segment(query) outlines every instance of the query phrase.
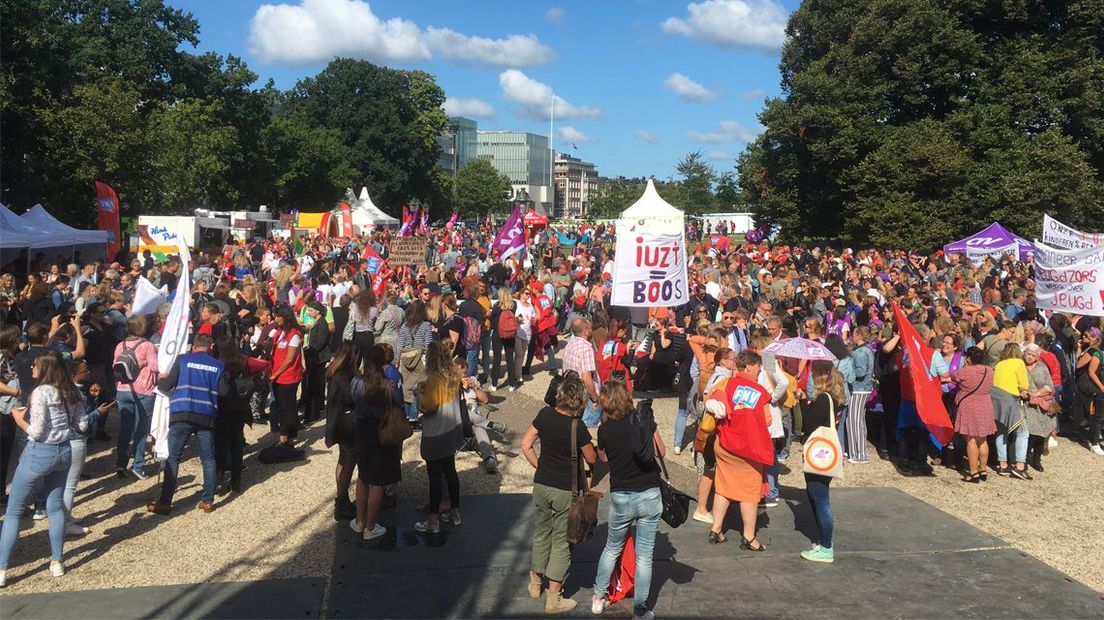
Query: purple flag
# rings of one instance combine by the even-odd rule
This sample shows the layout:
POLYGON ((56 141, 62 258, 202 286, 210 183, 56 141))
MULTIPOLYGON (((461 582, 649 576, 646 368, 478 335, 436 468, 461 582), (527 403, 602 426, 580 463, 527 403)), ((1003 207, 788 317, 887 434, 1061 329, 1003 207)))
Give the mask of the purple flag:
POLYGON ((520 207, 516 207, 496 236, 492 248, 499 260, 504 261, 512 255, 522 252, 525 247, 525 236, 522 216, 520 207))

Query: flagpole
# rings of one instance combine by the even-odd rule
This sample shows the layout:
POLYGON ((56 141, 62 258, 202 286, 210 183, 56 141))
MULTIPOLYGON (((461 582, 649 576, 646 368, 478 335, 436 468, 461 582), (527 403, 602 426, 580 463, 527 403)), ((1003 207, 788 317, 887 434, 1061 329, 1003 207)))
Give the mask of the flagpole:
POLYGON ((550 146, 549 187, 550 202, 549 215, 554 216, 555 202, 554 165, 555 152, 554 149, 554 119, 555 97, 553 92, 551 104, 550 123, 549 142, 550 146))

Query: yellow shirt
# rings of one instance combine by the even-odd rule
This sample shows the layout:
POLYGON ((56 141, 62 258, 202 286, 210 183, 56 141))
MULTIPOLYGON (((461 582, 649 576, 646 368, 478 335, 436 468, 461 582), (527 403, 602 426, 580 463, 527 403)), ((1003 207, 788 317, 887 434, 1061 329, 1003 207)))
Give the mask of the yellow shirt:
POLYGON ((426 380, 424 393, 421 400, 421 411, 431 414, 454 397, 455 393, 449 390, 445 378, 439 373, 430 373, 426 380))
POLYGON ((998 362, 994 371, 993 386, 1013 395, 1018 396, 1029 387, 1026 365, 1022 359, 1011 358, 998 362))

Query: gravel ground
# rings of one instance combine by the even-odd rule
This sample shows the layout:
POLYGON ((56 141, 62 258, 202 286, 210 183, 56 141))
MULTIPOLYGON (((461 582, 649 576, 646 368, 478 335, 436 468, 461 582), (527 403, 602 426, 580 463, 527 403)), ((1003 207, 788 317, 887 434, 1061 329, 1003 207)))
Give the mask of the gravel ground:
MULTIPOLYGON (((215 510, 208 515, 193 509, 199 498, 202 473, 193 447, 180 470, 181 481, 170 517, 147 514, 143 506, 156 496, 157 478, 117 480, 113 471, 113 442, 95 442, 78 492, 76 513, 93 532, 80 540, 68 540, 65 549, 66 577, 53 580, 46 571, 49 549, 45 521, 35 522, 25 515, 20 539, 11 559, 6 594, 306 576, 328 576, 333 560, 334 532, 332 515, 336 451, 325 448, 321 423, 300 435, 308 460, 294 464, 262 465, 255 460, 255 450, 273 443, 265 425, 246 430, 249 444, 241 494, 218 497, 215 510)), ((1100 591, 1104 591, 1103 529, 1099 525, 1104 509, 1104 488, 1088 481, 1104 472, 1104 461, 1069 441, 1064 440, 1043 460, 1046 470, 1029 483, 994 476, 985 485, 963 485, 956 473, 938 467, 933 478, 904 478, 885 461, 847 467, 846 478, 835 486, 894 486, 1005 540, 1100 591)), ((491 419, 508 423, 507 443, 497 445, 502 468, 499 475, 486 474, 475 454, 465 453, 458 460, 463 495, 530 492, 533 471, 518 451, 519 437, 538 410, 548 381, 544 372, 517 393, 492 393, 491 419)), ((401 500, 425 502, 429 491, 415 437, 405 448, 401 500)), ((692 493, 696 479, 690 451, 667 458, 675 485, 692 493)), ((665 397, 656 399, 656 414, 664 440, 671 438, 677 399, 665 397)), ((798 450, 793 449, 780 482, 785 486, 803 487, 798 450)), ((110 434, 116 433, 114 415, 108 426, 110 434)))

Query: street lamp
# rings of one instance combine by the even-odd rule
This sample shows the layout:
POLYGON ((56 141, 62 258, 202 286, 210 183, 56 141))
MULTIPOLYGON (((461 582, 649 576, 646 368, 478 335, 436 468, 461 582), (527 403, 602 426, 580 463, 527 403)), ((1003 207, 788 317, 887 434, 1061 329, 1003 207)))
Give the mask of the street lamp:
POLYGON ((523 213, 528 212, 529 208, 533 205, 533 201, 525 188, 520 188, 515 194, 515 206, 520 207, 523 213))

